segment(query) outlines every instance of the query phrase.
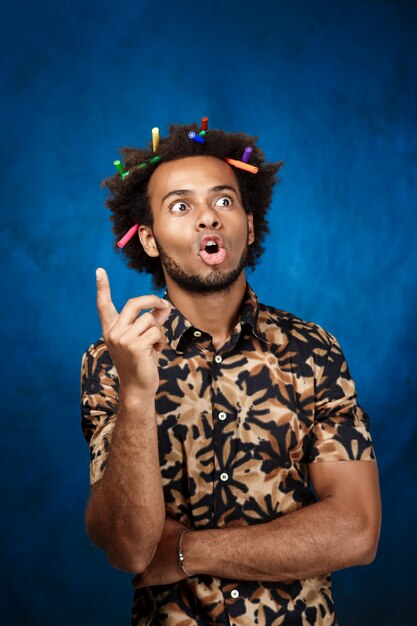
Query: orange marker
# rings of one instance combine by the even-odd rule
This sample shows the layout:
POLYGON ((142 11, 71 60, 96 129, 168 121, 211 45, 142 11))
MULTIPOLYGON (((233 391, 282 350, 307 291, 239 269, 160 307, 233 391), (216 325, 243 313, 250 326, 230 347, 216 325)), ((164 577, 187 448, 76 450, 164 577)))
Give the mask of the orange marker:
POLYGON ((139 226, 140 225, 136 224, 134 226, 130 228, 128 232, 123 236, 117 244, 118 247, 123 248, 133 237, 137 231, 139 226))
POLYGON ((253 166, 247 163, 237 160, 229 158, 225 158, 225 161, 239 169, 245 170, 254 174, 258 173, 258 167, 253 166))

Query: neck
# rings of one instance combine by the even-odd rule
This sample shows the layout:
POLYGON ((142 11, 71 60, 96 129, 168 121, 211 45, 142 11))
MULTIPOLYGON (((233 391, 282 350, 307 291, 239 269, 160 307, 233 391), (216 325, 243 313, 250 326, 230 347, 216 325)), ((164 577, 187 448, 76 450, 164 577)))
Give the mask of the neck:
POLYGON ((246 277, 243 270, 239 277, 227 291, 204 294, 191 293, 180 288, 177 284, 167 280, 167 285, 169 297, 172 303, 193 326, 209 334, 213 337, 215 345, 227 339, 230 335, 238 319, 238 315, 246 289, 246 277))

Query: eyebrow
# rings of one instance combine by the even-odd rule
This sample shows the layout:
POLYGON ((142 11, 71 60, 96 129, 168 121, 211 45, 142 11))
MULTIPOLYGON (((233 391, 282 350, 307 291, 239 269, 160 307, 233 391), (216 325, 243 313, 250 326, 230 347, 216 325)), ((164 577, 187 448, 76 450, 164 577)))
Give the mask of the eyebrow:
MULTIPOLYGON (((194 195, 194 192, 188 189, 181 189, 177 190, 173 190, 166 194, 162 200, 162 205, 168 198, 172 197, 185 196, 189 196, 194 195)), ((211 192, 218 192, 226 190, 230 190, 234 192, 238 198, 239 197, 237 191, 233 186, 227 185, 217 185, 208 190, 211 192)))

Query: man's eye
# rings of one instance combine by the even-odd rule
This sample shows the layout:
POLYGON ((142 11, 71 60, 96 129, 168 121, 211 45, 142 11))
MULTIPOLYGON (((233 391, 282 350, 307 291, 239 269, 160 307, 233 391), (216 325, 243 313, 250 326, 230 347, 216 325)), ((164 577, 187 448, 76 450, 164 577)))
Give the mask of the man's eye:
POLYGON ((173 210, 176 212, 182 212, 187 208, 188 208, 186 204, 183 202, 175 202, 170 208, 171 212, 173 210))
POLYGON ((217 205, 215 206, 228 206, 232 204, 232 200, 228 196, 224 196, 217 200, 215 204, 217 205))

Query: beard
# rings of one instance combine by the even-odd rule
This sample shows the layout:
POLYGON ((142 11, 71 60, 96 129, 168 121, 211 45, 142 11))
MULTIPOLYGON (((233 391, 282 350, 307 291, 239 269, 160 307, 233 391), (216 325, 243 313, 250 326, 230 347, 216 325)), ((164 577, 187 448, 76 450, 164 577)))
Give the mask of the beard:
POLYGON ((198 294, 228 293, 239 277, 246 264, 248 252, 248 235, 244 250, 235 269, 224 271, 220 269, 220 266, 213 266, 213 270, 207 275, 193 274, 186 271, 171 257, 162 248, 154 235, 155 243, 160 256, 160 260, 165 274, 169 276, 176 284, 184 290, 191 293, 198 294))

